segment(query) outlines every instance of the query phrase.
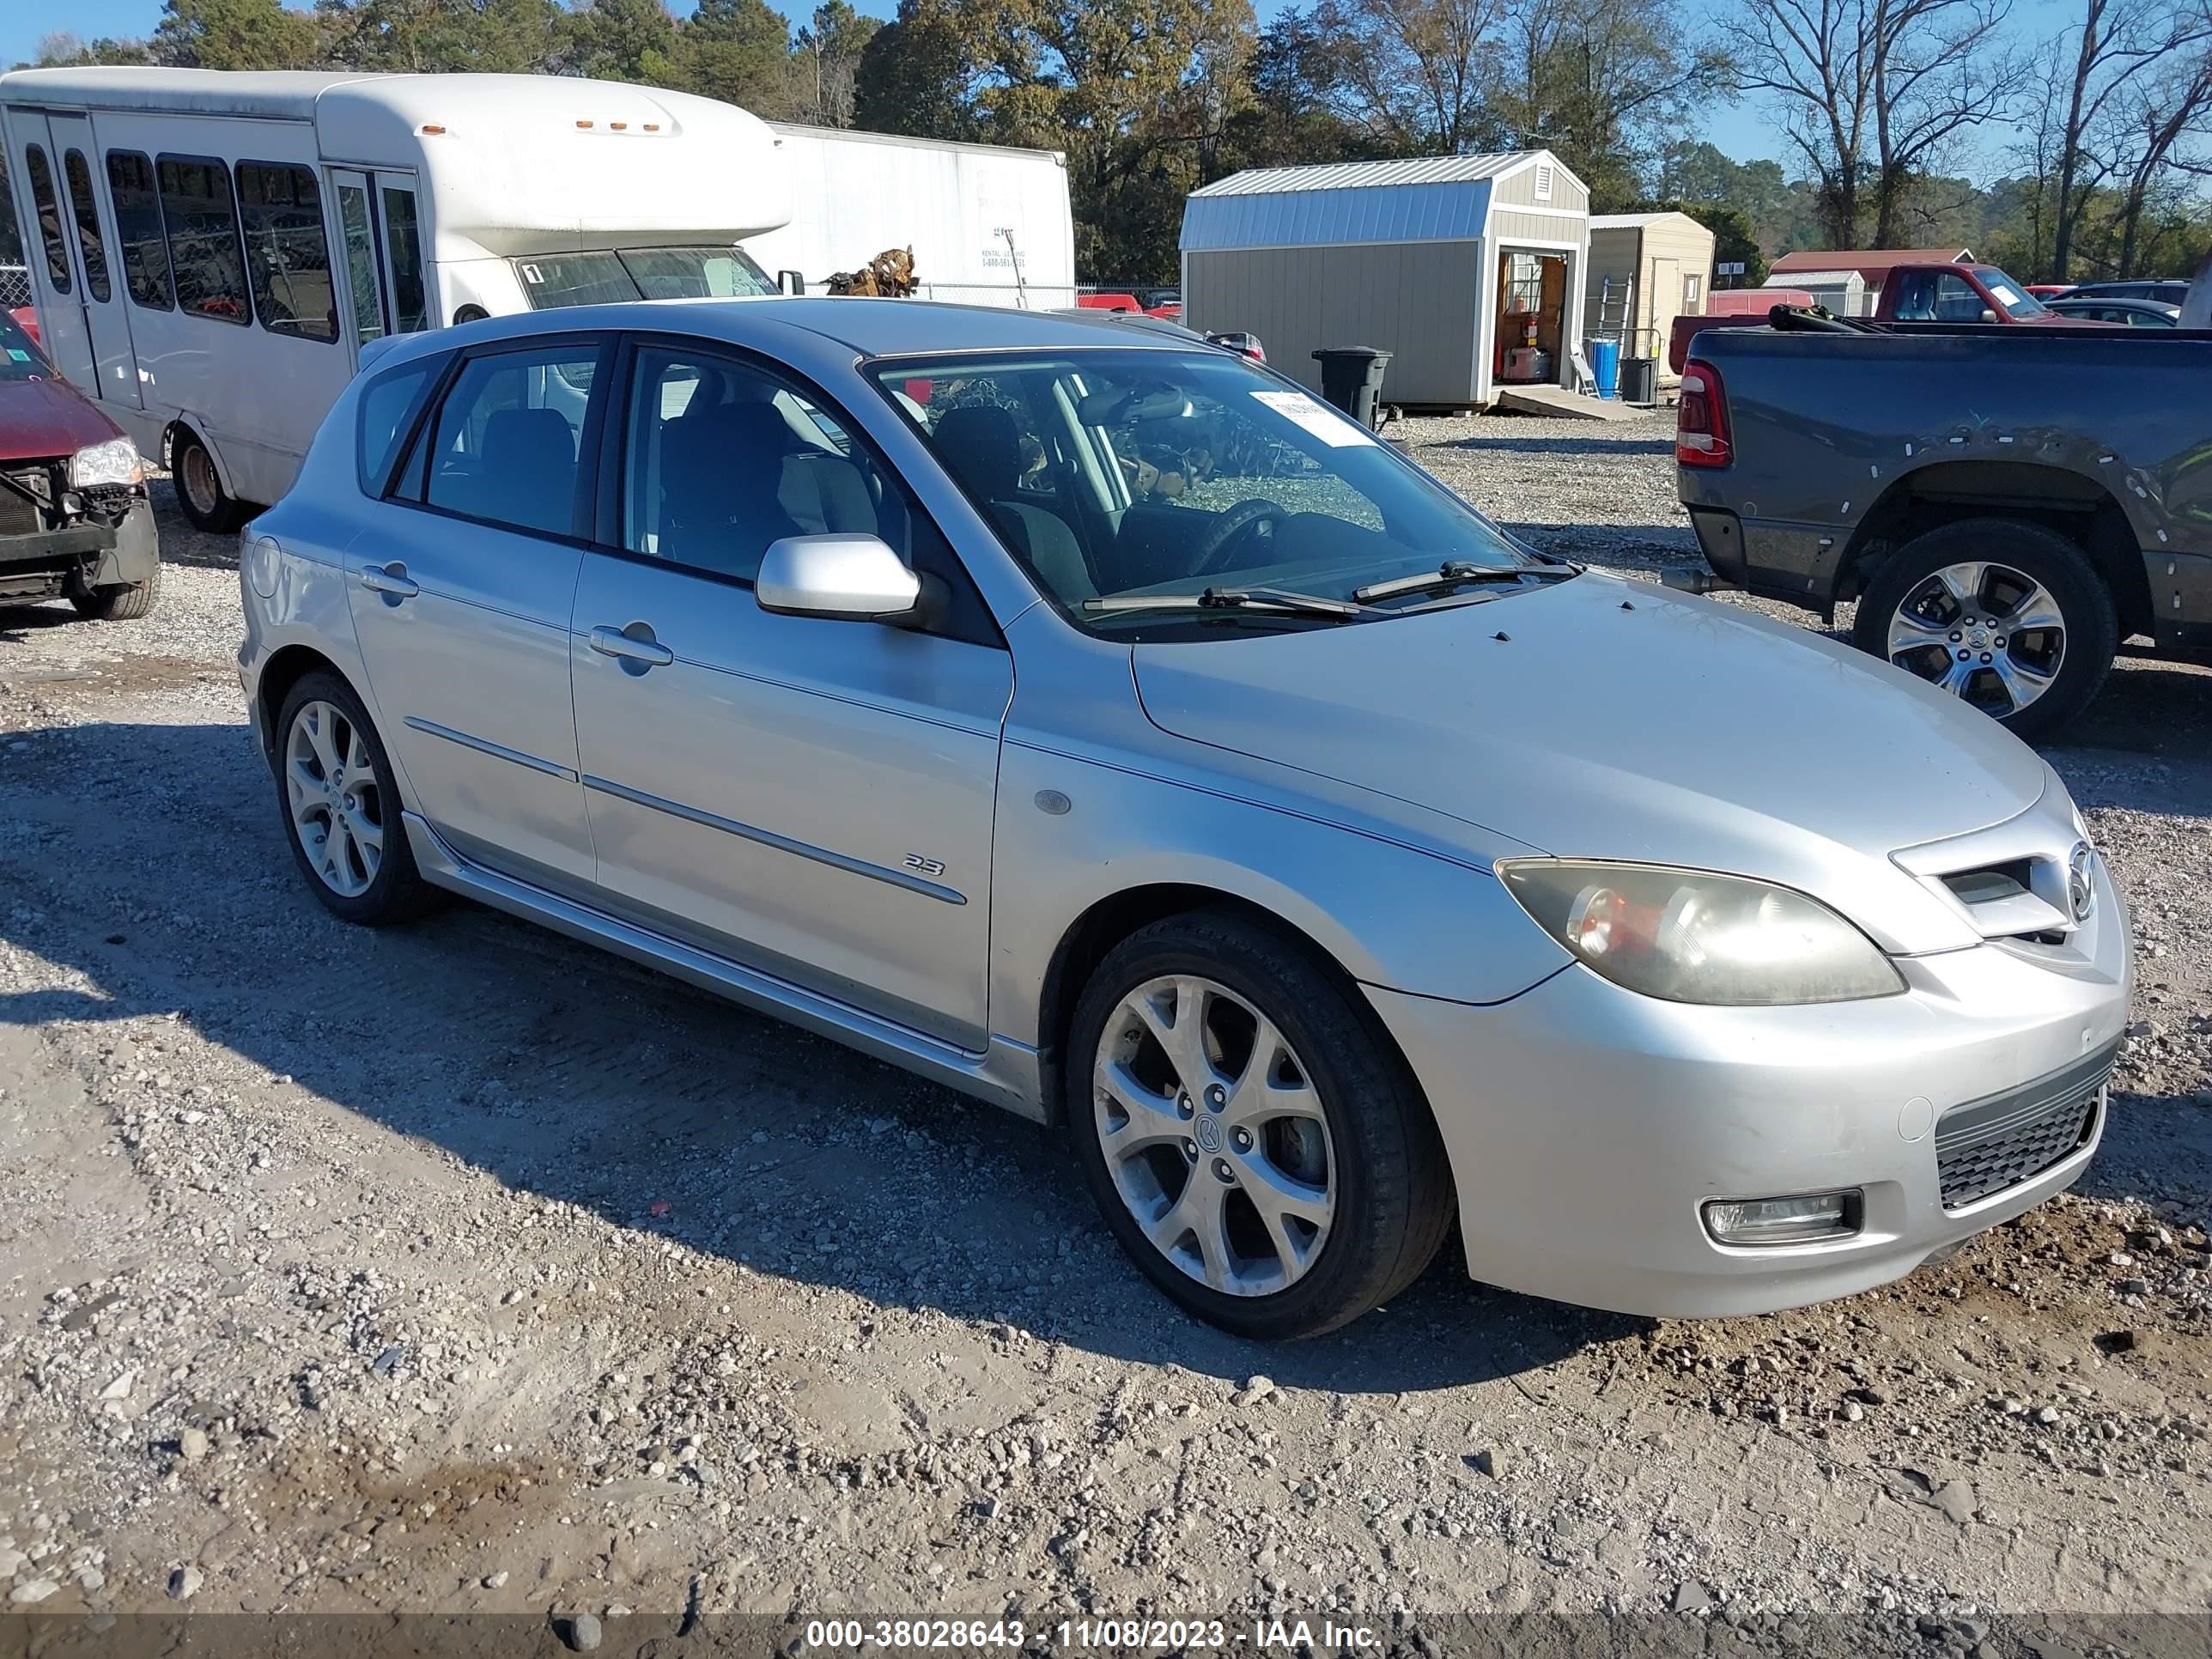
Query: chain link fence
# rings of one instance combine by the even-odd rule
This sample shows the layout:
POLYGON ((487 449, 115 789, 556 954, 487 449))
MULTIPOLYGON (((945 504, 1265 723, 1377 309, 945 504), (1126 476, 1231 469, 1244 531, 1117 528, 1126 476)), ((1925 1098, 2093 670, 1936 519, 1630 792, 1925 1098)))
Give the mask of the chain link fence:
POLYGON ((32 292, 27 269, 21 265, 0 264, 0 310, 12 309, 32 303, 32 292))

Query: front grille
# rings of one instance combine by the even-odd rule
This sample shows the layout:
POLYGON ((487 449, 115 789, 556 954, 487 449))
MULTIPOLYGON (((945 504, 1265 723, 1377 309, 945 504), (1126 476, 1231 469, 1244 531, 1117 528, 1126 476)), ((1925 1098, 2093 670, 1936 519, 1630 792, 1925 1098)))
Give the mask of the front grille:
POLYGON ((1935 1135, 1942 1202, 1946 1210, 1960 1210, 2035 1177, 2086 1145, 2095 1134, 2103 1089, 2117 1055, 2117 1042, 2061 1072, 2013 1091, 1958 1108, 1937 1121, 1935 1135))
POLYGON ((40 503, 52 501, 53 473, 52 462, 30 462, 0 468, 0 536, 32 534, 47 527, 40 503))

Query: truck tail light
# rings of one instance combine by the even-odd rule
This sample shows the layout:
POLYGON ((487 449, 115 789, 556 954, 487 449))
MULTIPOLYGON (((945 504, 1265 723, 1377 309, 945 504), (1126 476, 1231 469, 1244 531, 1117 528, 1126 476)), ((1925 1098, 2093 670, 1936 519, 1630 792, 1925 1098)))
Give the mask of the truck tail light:
POLYGON ((1707 362, 1693 357, 1686 364, 1680 382, 1675 455, 1679 465, 1705 468, 1723 468, 1732 464, 1732 451, 1725 391, 1719 373, 1707 362))

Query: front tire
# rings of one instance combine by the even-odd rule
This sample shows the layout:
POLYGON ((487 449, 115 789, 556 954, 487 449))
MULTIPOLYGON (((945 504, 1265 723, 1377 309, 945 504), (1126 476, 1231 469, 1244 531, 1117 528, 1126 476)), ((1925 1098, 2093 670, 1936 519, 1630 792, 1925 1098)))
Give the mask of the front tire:
POLYGON ((150 613, 158 596, 161 580, 161 568, 157 562, 153 574, 143 582, 107 585, 71 592, 70 599, 81 618, 100 621, 139 620, 150 613))
POLYGON ((1109 1229, 1148 1279, 1191 1314, 1241 1337, 1272 1340, 1317 1335, 1364 1315, 1410 1285, 1430 1263, 1450 1224, 1454 1203, 1443 1148, 1416 1080, 1346 984, 1304 945, 1230 911, 1202 911, 1173 917, 1139 930, 1108 955, 1083 991, 1070 1033, 1065 1103, 1079 1159, 1109 1229))
POLYGON ((2118 619, 2112 596, 2078 546, 2048 529, 2017 520, 1990 518, 1960 521, 1928 532, 1900 547, 1874 571, 1861 597, 1853 630, 1854 644, 1989 714, 2023 738, 2048 733, 2080 712, 2100 690, 2118 647, 2118 619))
POLYGON ((204 441, 187 427, 176 428, 170 446, 171 469, 179 507, 187 520, 201 532, 223 535, 236 531, 249 515, 246 507, 225 491, 211 454, 204 441))
POLYGON ((433 906, 437 891, 422 880, 410 853, 392 764, 371 720, 351 689, 335 674, 319 671, 302 676, 286 696, 276 724, 276 792, 283 823, 296 862, 318 899, 341 918, 361 925, 379 926, 410 920, 433 906))

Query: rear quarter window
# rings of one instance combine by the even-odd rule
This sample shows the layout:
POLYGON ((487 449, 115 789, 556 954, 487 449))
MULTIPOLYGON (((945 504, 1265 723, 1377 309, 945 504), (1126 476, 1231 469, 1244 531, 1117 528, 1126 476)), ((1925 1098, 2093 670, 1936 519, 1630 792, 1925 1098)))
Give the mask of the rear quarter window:
POLYGON ((369 380, 359 395, 356 416, 357 475, 363 494, 381 498, 387 491, 401 447, 412 427, 416 414, 447 360, 441 356, 410 362, 369 380))

